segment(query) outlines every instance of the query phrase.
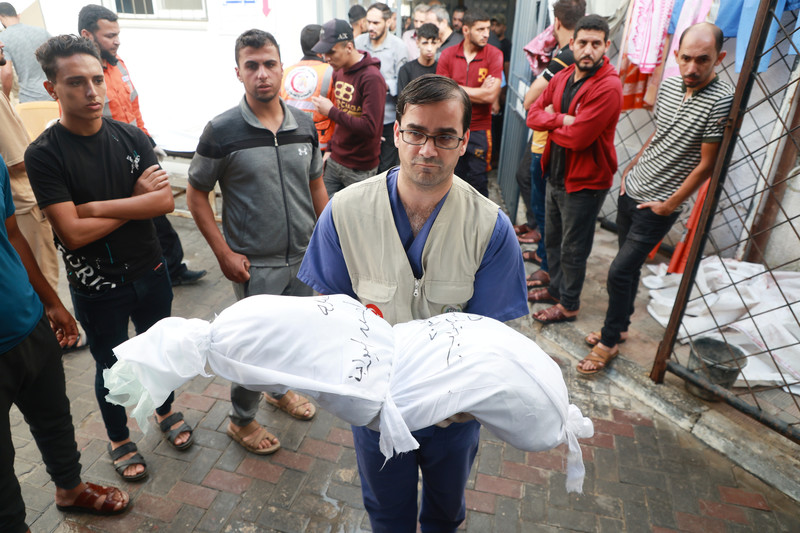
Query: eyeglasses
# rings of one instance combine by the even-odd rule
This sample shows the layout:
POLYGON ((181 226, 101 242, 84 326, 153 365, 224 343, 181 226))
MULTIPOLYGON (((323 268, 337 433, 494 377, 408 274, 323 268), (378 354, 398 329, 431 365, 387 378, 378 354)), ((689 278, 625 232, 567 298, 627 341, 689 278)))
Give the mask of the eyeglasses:
POLYGON ((401 137, 405 143, 417 146, 423 146, 430 138, 436 147, 442 149, 451 150, 456 149, 464 138, 452 135, 428 135, 424 133, 412 130, 406 130, 400 129, 401 137))

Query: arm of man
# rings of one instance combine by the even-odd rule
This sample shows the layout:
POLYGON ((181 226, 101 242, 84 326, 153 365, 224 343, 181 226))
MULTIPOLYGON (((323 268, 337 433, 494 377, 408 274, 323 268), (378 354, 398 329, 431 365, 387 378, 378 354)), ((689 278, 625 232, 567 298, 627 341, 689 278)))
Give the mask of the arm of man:
POLYGON ((29 281, 43 303, 46 315, 61 347, 76 344, 78 336, 78 330, 75 320, 65 308, 55 292, 42 274, 27 242, 18 227, 14 214, 5 219, 5 225, 9 241, 19 255, 28 275, 29 281))
POLYGON ((552 112, 552 105, 554 91, 552 83, 548 83, 539 97, 534 100, 528 112, 526 124, 529 128, 538 131, 551 131, 562 126, 563 122, 559 114, 552 112))
POLYGON ((230 248, 216 223, 209 197, 209 191, 205 191, 195 188, 190 182, 187 186, 187 205, 198 228, 208 243, 216 257, 223 273, 227 279, 237 283, 243 283, 249 280, 249 274, 250 262, 246 256, 235 252, 230 248))
POLYGON ((319 218, 328 202, 329 198, 321 175, 313 180, 309 183, 312 199, 312 201, 317 218, 319 218))
POLYGON ((485 48, 485 54, 488 72, 486 77, 479 88, 461 86, 467 93, 472 103, 483 104, 492 104, 498 99, 501 89, 501 81, 503 73, 503 56, 501 51, 495 47, 488 45, 485 48))
POLYGON ((376 72, 373 76, 369 77, 359 89, 364 95, 362 102, 361 116, 354 116, 335 107, 329 99, 321 97, 312 97, 312 101, 320 113, 331 118, 334 122, 347 128, 362 137, 373 137, 381 135, 383 124, 383 115, 386 97, 386 84, 380 73, 376 72))
POLYGON ((167 172, 157 165, 153 165, 144 171, 134 186, 134 191, 131 197, 108 200, 94 201, 75 206, 79 218, 106 218, 128 220, 147 220, 171 212, 174 208, 174 199, 169 184, 167 172))
POLYGON ((576 116, 562 113, 554 113, 557 122, 561 120, 561 125, 551 131, 551 139, 564 148, 577 151, 584 150, 597 140, 610 124, 618 118, 621 106, 622 95, 618 77, 611 82, 594 87, 581 101, 576 116))
POLYGON ((648 138, 639 151, 629 163, 626 167, 622 173, 621 177, 620 188, 620 196, 625 194, 625 180, 627 176, 636 164, 645 150, 650 144, 655 134, 655 130, 648 138))
POLYGON ((671 195, 666 201, 662 202, 657 201, 647 202, 637 205, 637 208, 641 209, 650 208, 656 215, 667 216, 676 210, 688 197, 692 195, 711 174, 713 170, 717 157, 719 153, 720 143, 705 142, 701 144, 701 160, 698 164, 686 178, 680 188, 671 195))
POLYGON ((523 105, 524 111, 529 111, 533 102, 535 102, 543 92, 549 83, 543 76, 538 76, 530 86, 524 98, 523 105))
POLYGON ((0 67, 0 84, 2 84, 2 90, 6 97, 9 98, 11 90, 13 83, 13 72, 12 61, 7 59, 6 64, 0 67))
POLYGON ((409 66, 408 68, 409 63, 406 63, 400 70, 398 73, 397 86, 397 94, 400 94, 408 83, 412 80, 410 80, 409 66))
POLYGON ((528 314, 527 293, 524 264, 517 239, 510 221, 502 211, 498 210, 498 215, 496 224, 479 268, 475 275, 473 296, 467 304, 465 312, 486 316, 502 321, 509 321, 528 314))
POLYGON ((346 294, 357 300, 343 255, 338 234, 333 221, 332 210, 333 203, 329 201, 318 220, 302 262, 297 277, 318 292, 322 294, 346 294))

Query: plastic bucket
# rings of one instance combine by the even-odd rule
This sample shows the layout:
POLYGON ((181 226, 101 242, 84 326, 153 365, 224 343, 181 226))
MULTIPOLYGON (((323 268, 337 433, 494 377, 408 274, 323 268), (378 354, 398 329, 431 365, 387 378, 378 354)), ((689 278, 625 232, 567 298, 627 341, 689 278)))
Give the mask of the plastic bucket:
MULTIPOLYGON (((744 368, 748 362, 743 352, 738 348, 716 339, 702 337, 693 341, 688 363, 687 369, 704 377, 713 384, 729 389, 737 379, 740 372, 740 368, 744 368)), ((709 401, 718 401, 719 399, 716 395, 687 381, 684 385, 688 391, 696 396, 709 401)))

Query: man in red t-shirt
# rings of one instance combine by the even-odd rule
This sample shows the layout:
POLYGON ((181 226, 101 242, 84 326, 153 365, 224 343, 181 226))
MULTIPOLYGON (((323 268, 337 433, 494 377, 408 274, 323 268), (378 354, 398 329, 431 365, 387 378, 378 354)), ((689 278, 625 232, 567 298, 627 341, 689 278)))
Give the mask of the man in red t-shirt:
POLYGON ((467 93, 472 104, 472 117, 470 125, 470 137, 466 152, 459 160, 455 170, 456 175, 465 180, 483 195, 488 197, 488 173, 491 156, 491 105, 498 97, 500 91, 503 62, 502 52, 494 46, 487 46, 490 32, 490 16, 481 9, 469 9, 463 19, 463 42, 444 50, 440 57, 436 73, 450 78, 457 82, 467 93))

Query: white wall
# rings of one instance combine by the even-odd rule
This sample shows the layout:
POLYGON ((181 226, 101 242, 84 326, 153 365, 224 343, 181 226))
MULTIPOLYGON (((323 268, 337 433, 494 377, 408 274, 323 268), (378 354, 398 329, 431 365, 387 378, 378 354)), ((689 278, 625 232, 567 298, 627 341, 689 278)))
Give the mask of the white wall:
MULTIPOLYGON (((288 66, 299 60, 302 55, 299 41, 300 31, 306 24, 317 23, 316 0, 269 0, 269 16, 264 16, 262 0, 252 4, 225 4, 223 0, 207 0, 208 21, 135 20, 120 18, 121 44, 118 54, 126 62, 139 95, 140 106, 146 127, 161 146, 168 150, 193 151, 204 126, 214 116, 238 104, 244 91, 235 76, 234 45, 236 37, 246 29, 257 28, 273 33, 280 46, 283 63, 288 66)), ((80 8, 90 2, 78 0, 40 0, 47 30, 52 34, 77 33, 77 19, 80 8)))

